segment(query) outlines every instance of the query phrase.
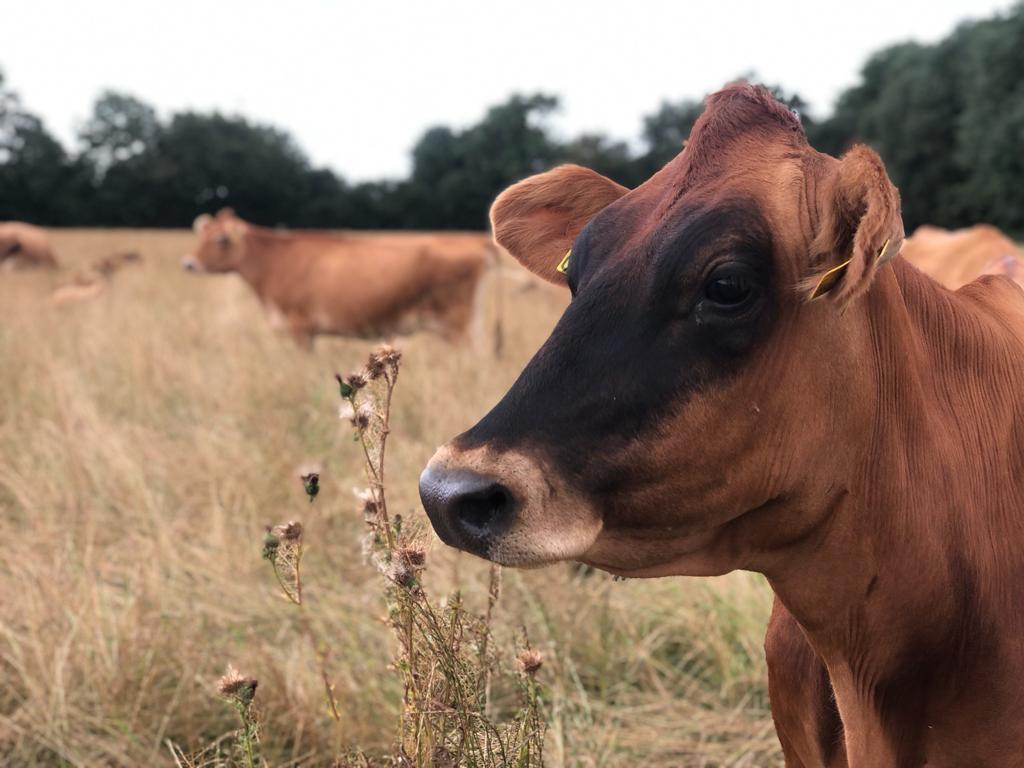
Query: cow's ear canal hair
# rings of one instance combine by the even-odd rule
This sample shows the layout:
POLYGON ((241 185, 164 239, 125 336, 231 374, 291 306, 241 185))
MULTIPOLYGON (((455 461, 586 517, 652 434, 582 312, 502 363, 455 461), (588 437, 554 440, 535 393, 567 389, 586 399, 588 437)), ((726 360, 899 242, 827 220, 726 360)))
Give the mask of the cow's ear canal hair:
POLYGON ((628 189, 591 170, 576 165, 563 165, 545 173, 532 176, 508 188, 499 195, 491 207, 490 217, 494 241, 533 273, 554 284, 567 285, 566 257, 577 235, 597 213, 627 193, 628 189))
POLYGON ((844 305, 867 292, 878 270, 899 252, 904 235, 898 191, 889 179, 881 159, 869 148, 859 145, 848 151, 836 165, 831 179, 824 185, 821 224, 812 244, 811 261, 815 271, 800 286, 808 299, 827 298, 844 305))

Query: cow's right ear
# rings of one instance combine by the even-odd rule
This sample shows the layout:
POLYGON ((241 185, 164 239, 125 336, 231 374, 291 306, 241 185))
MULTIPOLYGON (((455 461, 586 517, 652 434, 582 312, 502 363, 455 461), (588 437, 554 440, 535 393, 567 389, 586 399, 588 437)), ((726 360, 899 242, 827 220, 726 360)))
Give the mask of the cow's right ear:
POLYGON ((600 211, 627 193, 628 189, 593 171, 576 165, 563 165, 545 173, 532 176, 508 188, 498 196, 491 208, 490 216, 494 240, 534 274, 552 283, 566 285, 566 277, 559 267, 580 231, 600 211))
POLYGON ((193 229, 196 234, 201 234, 206 227, 213 221, 213 217, 207 213, 203 213, 196 217, 193 223, 193 229))

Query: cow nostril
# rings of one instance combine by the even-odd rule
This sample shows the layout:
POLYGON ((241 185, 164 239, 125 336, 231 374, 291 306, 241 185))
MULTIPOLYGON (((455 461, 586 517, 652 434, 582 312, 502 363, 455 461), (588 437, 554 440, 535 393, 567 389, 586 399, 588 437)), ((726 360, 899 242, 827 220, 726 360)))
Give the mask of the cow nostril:
POLYGON ((511 495, 505 487, 494 482, 491 486, 478 491, 470 492, 455 499, 453 505, 453 514, 469 532, 483 537, 500 527, 512 505, 511 495))
POLYGON ((493 479, 465 470, 448 471, 428 467, 420 478, 420 497, 435 530, 446 544, 480 553, 484 550, 489 539, 507 529, 514 520, 517 504, 515 497, 507 487, 493 479))

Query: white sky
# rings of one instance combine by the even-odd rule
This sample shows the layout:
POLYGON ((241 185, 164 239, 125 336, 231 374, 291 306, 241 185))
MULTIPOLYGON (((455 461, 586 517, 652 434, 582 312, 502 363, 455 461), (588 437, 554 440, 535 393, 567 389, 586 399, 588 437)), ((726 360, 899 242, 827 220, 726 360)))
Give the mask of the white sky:
POLYGON ((105 87, 128 92, 157 107, 162 114, 186 108, 238 112, 289 130, 313 160, 356 180, 405 174, 412 145, 425 128, 439 124, 466 126, 513 92, 547 91, 562 97, 562 110, 553 123, 564 136, 591 129, 629 140, 637 137, 642 119, 663 100, 702 96, 743 72, 755 71, 761 79, 799 92, 818 114, 826 112, 841 89, 852 83, 869 53, 887 44, 908 39, 935 41, 964 19, 983 17, 1012 6, 1011 0, 825 0, 672 2, 652 0, 371 0, 344 1, 182 0, 0 0, 4 31, 0 62, 10 84, 68 147, 98 92, 105 87))

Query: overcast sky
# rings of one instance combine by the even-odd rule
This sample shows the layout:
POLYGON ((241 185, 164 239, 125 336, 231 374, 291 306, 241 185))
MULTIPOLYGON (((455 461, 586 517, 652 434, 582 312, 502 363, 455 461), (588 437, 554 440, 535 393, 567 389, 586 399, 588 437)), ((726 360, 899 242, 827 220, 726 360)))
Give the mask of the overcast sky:
POLYGON ((642 118, 664 100, 698 97, 746 71, 804 95, 818 114, 826 112, 841 89, 852 83, 869 52, 902 40, 935 41, 964 19, 983 17, 1012 6, 1010 0, 827 0, 664 2, 649 0, 362 0, 358 2, 226 0, 154 2, 147 0, 0 0, 4 30, 0 62, 10 84, 68 146, 99 90, 110 88, 131 93, 156 106, 162 114, 186 108, 237 112, 290 130, 315 163, 328 165, 352 180, 402 175, 407 169, 409 150, 423 129, 436 124, 467 125, 513 92, 547 91, 562 97, 562 110, 553 123, 566 136, 588 129, 635 140, 642 118))

